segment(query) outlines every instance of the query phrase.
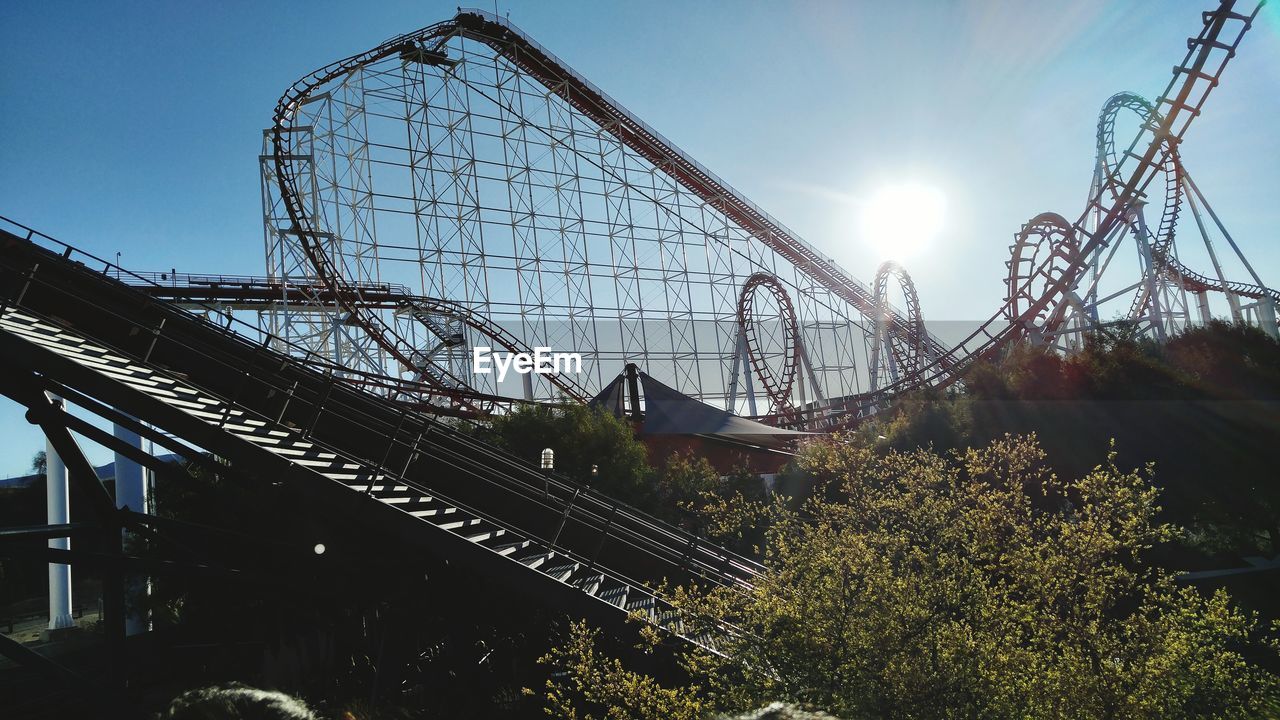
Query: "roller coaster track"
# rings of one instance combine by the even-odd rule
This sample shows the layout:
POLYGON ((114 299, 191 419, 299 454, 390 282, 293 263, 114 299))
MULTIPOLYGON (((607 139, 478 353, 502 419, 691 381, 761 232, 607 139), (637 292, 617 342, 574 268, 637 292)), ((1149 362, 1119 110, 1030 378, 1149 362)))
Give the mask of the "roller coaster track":
POLYGON ((754 273, 744 284, 739 299, 737 310, 738 322, 745 336, 748 362, 771 403, 770 414, 787 418, 794 413, 791 398, 800 363, 800 334, 794 306, 785 290, 775 277, 767 273, 754 273), (781 366, 776 373, 769 366, 762 337, 764 333, 760 326, 766 321, 757 316, 762 312, 757 307, 757 294, 768 293, 778 307, 782 339, 781 366))
POLYGON ((891 362, 898 373, 906 378, 914 377, 928 358, 928 337, 915 285, 907 271, 895 261, 887 261, 878 268, 873 285, 875 298, 882 308, 877 318, 876 334, 873 342, 869 366, 871 391, 875 390, 879 385, 881 374, 891 362), (909 330, 905 335, 900 334, 898 325, 891 322, 895 314, 888 302, 888 284, 891 277, 896 279, 903 292, 909 330))
MULTIPOLYGON (((1060 215, 1053 213, 1042 213, 1023 225, 1011 247, 1012 257, 1006 264, 1009 270, 1006 285, 1008 292, 1006 299, 1008 316, 1012 321, 1024 318, 1022 308, 1031 302, 1043 292, 1042 283, 1052 283, 1063 274, 1062 266, 1067 266, 1080 254, 1070 223, 1060 215), (1045 262, 1043 258, 1053 258, 1056 262, 1045 262)), ((1052 331, 1044 324, 1049 320, 1047 307, 1041 316, 1035 318, 1035 324, 1043 330, 1052 331)))
MULTIPOLYGON (((280 302, 297 306, 313 304, 336 308, 345 306, 332 288, 257 276, 202 275, 167 273, 132 273, 140 281, 132 284, 153 297, 201 306, 255 310, 267 309, 280 302)), ((462 304, 443 299, 415 295, 404 285, 387 283, 362 283, 357 285, 359 307, 365 310, 391 310, 410 315, 444 342, 453 346, 462 344, 465 340, 448 338, 455 332, 438 321, 436 317, 446 317, 462 324, 508 353, 533 353, 520 340, 499 325, 462 304)), ((509 399, 475 392, 459 379, 440 371, 433 371, 430 361, 411 354, 412 365, 429 378, 430 388, 415 388, 414 392, 429 395, 443 389, 448 397, 462 392, 479 404, 510 403, 509 399)), ((567 400, 583 402, 591 395, 568 375, 547 373, 545 377, 561 391, 567 400)))
MULTIPOLYGON (((395 38, 371 50, 325 66, 294 83, 277 104, 271 134, 277 182, 288 216, 320 278, 341 304, 387 351, 411 367, 408 346, 385 321, 362 308, 360 288, 347 280, 323 248, 324 232, 306 212, 294 136, 301 128, 293 127, 300 108, 323 85, 383 58, 438 56, 443 43, 457 34, 483 43, 609 133, 742 227, 805 274, 869 318, 879 318, 884 312, 874 293, 690 157, 518 29, 494 15, 468 9, 450 20, 395 38)), ((871 413, 893 395, 916 386, 940 386, 955 382, 965 365, 992 354, 1030 330, 1036 318, 1063 313, 1063 300, 1079 283, 1091 252, 1106 244, 1135 201, 1141 198, 1157 172, 1166 166, 1190 124, 1200 112, 1263 3, 1247 15, 1234 12, 1235 0, 1223 0, 1217 9, 1203 13, 1200 33, 1189 39, 1187 53, 1155 106, 1162 111, 1151 118, 1130 145, 1117 153, 1111 169, 1072 228, 1081 253, 1047 284, 1042 293, 1014 311, 1009 301, 963 341, 948 350, 926 334, 925 362, 919 371, 882 388, 804 408, 811 428, 824 429, 850 424, 871 413), (1099 218, 1093 232, 1086 228, 1087 219, 1099 218)), ((891 311, 888 321, 900 338, 912 335, 911 319, 891 311)), ((469 402, 460 392, 446 388, 460 404, 469 402)), ((1185 278, 1204 278, 1188 272, 1185 278)))
POLYGON ((762 567, 561 476, 543 472, 434 417, 353 386, 310 358, 298 358, 273 349, 280 339, 239 332, 118 279, 146 285, 145 280, 26 228, 0 231, 0 392, 36 412, 48 391, 108 420, 123 413, 147 420, 141 430, 157 444, 190 457, 207 452, 230 463, 231 470, 263 482, 284 482, 290 489, 340 508, 351 523, 396 537, 401 552, 425 550, 501 582, 521 597, 534 597, 605 623, 622 622, 628 612, 638 611, 659 626, 697 643, 714 644, 709 635, 686 633, 668 604, 649 587, 664 580, 750 588, 762 567))
POLYGON ((1280 290, 1255 284, 1238 281, 1222 281, 1202 274, 1188 268, 1176 259, 1168 256, 1160 256, 1160 260, 1171 279, 1179 283, 1188 290, 1208 290, 1218 292, 1229 292, 1235 295, 1255 299, 1268 298, 1280 304, 1280 290))
MULTIPOLYGON (((1181 262, 1173 251, 1176 227, 1187 192, 1187 176, 1177 148, 1167 147, 1167 157, 1163 171, 1166 176, 1166 192, 1160 224, 1152 239, 1151 251, 1158 268, 1170 280, 1189 291, 1204 291, 1225 292, 1253 299, 1267 298, 1280 303, 1280 291, 1258 284, 1216 278, 1194 271, 1181 262)), ((1119 93, 1108 100, 1099 116, 1097 136, 1097 163, 1101 174, 1108 175, 1116 160, 1114 129, 1116 117, 1120 109, 1128 109, 1139 115, 1143 122, 1160 121, 1159 114, 1154 106, 1144 98, 1133 93, 1119 93)))
POLYGON ((957 345, 932 362, 917 377, 907 378, 878 391, 840 400, 828 408, 814 408, 813 413, 828 415, 815 420, 812 427, 834 429, 850 426, 873 413, 879 405, 896 393, 922 386, 942 387, 959 380, 959 371, 976 360, 992 356, 1008 343, 1033 331, 1047 317, 1049 327, 1068 309, 1067 297, 1081 282, 1092 254, 1106 244, 1157 175, 1166 165, 1170 151, 1177 149, 1192 121, 1201 113, 1212 89, 1220 83, 1223 72, 1266 0, 1259 2, 1248 16, 1234 11, 1235 0, 1223 0, 1217 9, 1203 12, 1201 32, 1187 40, 1188 49, 1154 108, 1166 110, 1151 116, 1127 148, 1118 153, 1111 172, 1102 178, 1079 218, 1069 226, 1078 251, 1066 261, 1052 252, 1027 278, 1045 278, 1045 287, 1020 307, 1013 305, 1021 294, 1015 288, 1002 308, 957 345), (1098 218, 1092 232, 1086 225, 1091 218, 1098 218))
MULTIPOLYGON (((325 66, 294 83, 277 104, 271 133, 277 182, 287 212, 322 282, 388 352, 410 366, 406 342, 380 318, 363 308, 359 286, 348 281, 323 248, 324 231, 305 210, 305 194, 298 183, 300 154, 292 141, 298 129, 292 125, 299 109, 318 88, 359 68, 390 56, 432 52, 456 33, 484 43, 615 136, 628 147, 661 168, 802 271, 868 317, 878 317, 881 308, 870 291, 827 258, 676 147, 532 39, 503 20, 482 11, 468 9, 452 19, 392 39, 371 50, 325 66)), ((929 337, 930 354, 949 367, 950 363, 941 344, 929 337)), ((894 314, 891 321, 904 336, 911 331, 909 321, 894 314)))

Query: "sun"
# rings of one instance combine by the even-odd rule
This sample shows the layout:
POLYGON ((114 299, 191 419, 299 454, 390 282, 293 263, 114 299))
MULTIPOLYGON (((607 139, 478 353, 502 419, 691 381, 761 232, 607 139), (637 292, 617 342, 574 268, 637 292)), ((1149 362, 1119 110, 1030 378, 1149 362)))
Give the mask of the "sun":
POLYGON ((916 183, 903 183, 885 186, 874 193, 861 207, 860 226, 862 239, 875 251, 881 260, 907 260, 924 252, 943 227, 946 205, 945 196, 936 188, 916 183))

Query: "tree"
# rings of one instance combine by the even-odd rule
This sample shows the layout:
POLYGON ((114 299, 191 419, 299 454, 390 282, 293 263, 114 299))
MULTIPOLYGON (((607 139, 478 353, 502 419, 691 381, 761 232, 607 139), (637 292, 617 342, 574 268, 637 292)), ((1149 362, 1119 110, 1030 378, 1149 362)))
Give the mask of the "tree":
POLYGON ((562 679, 547 683, 546 712, 553 716, 575 720, 590 720, 594 718, 617 720, 651 719, 658 720, 701 720, 714 709, 714 704, 700 699, 697 687, 665 687, 651 677, 627 668, 623 663, 598 649, 601 634, 583 622, 575 622, 570 627, 565 641, 541 658, 539 662, 560 670, 562 679))
POLYGON ((680 588, 673 595, 690 626, 717 633, 720 655, 688 650, 681 660, 691 680, 682 687, 657 688, 600 656, 581 632, 553 658, 566 676, 550 689, 573 687, 572 697, 591 699, 581 717, 616 717, 600 708, 628 708, 637 718, 660 689, 676 708, 695 701, 715 711, 739 711, 777 700, 797 702, 847 718, 1038 717, 1140 718, 1253 717, 1276 697, 1280 681, 1248 659, 1268 642, 1254 618, 1236 609, 1224 591, 1204 595, 1148 562, 1149 549, 1174 537, 1178 529, 1158 521, 1157 492, 1150 483, 1150 470, 1126 473, 1115 466, 1115 455, 1074 481, 1061 480, 1046 468, 1044 453, 1033 438, 1005 437, 982 448, 943 454, 923 450, 879 453, 836 436, 809 443, 800 463, 828 488, 795 512, 775 504, 766 546, 766 571, 753 590, 680 588))
POLYGON ((634 438, 631 427, 624 421, 597 409, 575 404, 566 406, 526 405, 493 419, 489 438, 513 454, 536 464, 544 447, 554 450, 556 471, 585 484, 589 484, 607 495, 640 507, 652 508, 654 496, 645 446, 634 438), (593 465, 598 469, 596 475, 591 474, 593 465))
POLYGON ((1122 452, 1121 465, 1156 462, 1168 519, 1194 530, 1194 547, 1207 552, 1231 551, 1234 555, 1280 554, 1280 484, 1273 483, 1273 449, 1280 441, 1276 402, 1280 400, 1280 343, 1256 328, 1218 322, 1184 331, 1162 345, 1129 336, 1089 335, 1082 351, 1066 356, 1024 343, 1010 345, 999 358, 975 364, 966 371, 962 388, 944 393, 926 389, 898 397, 884 418, 864 426, 856 438, 864 445, 905 451, 930 446, 940 450, 980 447, 1007 434, 1036 433, 1059 475, 1082 476, 1113 439, 1122 452))
POLYGON ((656 490, 658 503, 655 514, 698 535, 710 538, 737 552, 751 554, 758 551, 758 545, 763 538, 763 521, 767 518, 766 490, 761 477, 746 466, 739 466, 723 477, 706 458, 696 456, 691 452, 676 452, 669 457, 663 467, 657 471, 656 490))
POLYGON ((47 459, 46 452, 42 450, 35 453, 32 460, 31 467, 33 474, 40 475, 45 475, 47 470, 47 459))

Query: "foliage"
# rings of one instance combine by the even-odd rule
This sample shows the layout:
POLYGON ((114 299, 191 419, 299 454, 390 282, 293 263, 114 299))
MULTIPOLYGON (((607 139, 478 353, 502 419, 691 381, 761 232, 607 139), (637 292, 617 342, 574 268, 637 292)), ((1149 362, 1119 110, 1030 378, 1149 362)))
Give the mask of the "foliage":
POLYGON ((736 507, 746 512, 763 498, 764 490, 759 475, 742 466, 723 478, 707 459, 690 453, 675 453, 656 468, 650 466, 645 446, 635 438, 629 423, 597 409, 580 406, 528 405, 493 419, 486 438, 517 456, 536 461, 544 447, 554 449, 556 471, 695 533, 731 540, 746 538, 743 524, 748 522, 744 516, 737 524, 708 520, 708 506, 736 507), (598 476, 591 476, 592 465, 598 465, 598 476))
POLYGON ((746 466, 739 466, 723 477, 705 457, 696 456, 691 452, 673 454, 656 474, 657 505, 654 511, 656 515, 695 534, 713 539, 738 552, 753 553, 762 538, 766 492, 760 477, 746 466))
POLYGON ((712 708, 699 695, 699 687, 664 687, 652 677, 626 668, 620 661, 601 652, 597 647, 600 637, 598 630, 588 628, 584 621, 571 624, 566 640, 540 659, 541 663, 560 670, 563 679, 547 681, 547 714, 572 720, 632 720, 638 718, 652 718, 666 720, 695 720, 705 717, 712 708))
POLYGON ((34 455, 31 464, 31 470, 33 474, 40 475, 44 475, 47 470, 47 458, 45 450, 39 450, 34 455))
POLYGON ((654 505, 645 447, 635 439, 631 428, 626 422, 600 410, 575 404, 563 406, 526 405, 493 419, 489 438, 514 455, 537 463, 544 448, 554 449, 556 471, 583 483, 592 484, 601 492, 634 505, 644 507, 654 505), (592 478, 592 465, 598 466, 598 475, 592 478))
POLYGON ((1280 400, 1280 343, 1253 327, 1215 323, 1189 330, 1161 345, 1131 338, 1099 335, 1088 338, 1082 351, 1066 357, 1028 344, 1013 345, 999 358, 970 367, 961 389, 947 392, 921 391, 899 397, 885 419, 863 428, 856 439, 863 445, 903 450, 932 446, 940 450, 980 447, 1006 434, 1036 433, 1060 475, 1079 476, 1113 439, 1122 450, 1121 463, 1132 466, 1151 461, 1157 464, 1168 518, 1193 530, 1199 544, 1208 550, 1235 549, 1239 554, 1280 553, 1280 486, 1273 482, 1272 450, 1280 440, 1276 402, 1280 400))
POLYGON ((880 453, 839 436, 810 443, 801 462, 825 487, 796 512, 774 504, 766 551, 767 572, 753 590, 681 588, 674 596, 688 623, 717 633, 722 656, 692 651, 683 657, 690 684, 658 689, 597 652, 590 634, 578 634, 551 657, 566 676, 549 691, 553 707, 571 717, 614 717, 602 709, 619 708, 630 717, 657 717, 655 693, 677 708, 735 712, 780 699, 826 710, 844 718, 1036 717, 1129 718, 1251 717, 1277 696, 1278 680, 1245 658, 1265 641, 1254 618, 1234 608, 1223 591, 1204 596, 1148 562, 1150 548, 1171 538, 1177 529, 1158 521, 1157 491, 1149 484, 1151 470, 1124 472, 1115 465, 1115 454, 1074 481, 1064 481, 1046 468, 1044 452, 1033 439, 1005 437, 983 448, 943 454, 922 450, 880 453), (723 633, 720 622, 729 622, 739 632, 723 633))

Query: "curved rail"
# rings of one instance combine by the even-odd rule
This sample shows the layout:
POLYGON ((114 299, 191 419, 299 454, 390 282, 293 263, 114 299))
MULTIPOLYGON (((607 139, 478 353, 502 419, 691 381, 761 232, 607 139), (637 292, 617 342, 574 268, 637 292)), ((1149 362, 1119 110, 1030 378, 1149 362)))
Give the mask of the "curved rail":
MULTIPOLYGON (((1168 278, 1188 291, 1199 292, 1208 291, 1225 292, 1254 299, 1268 298, 1280 302, 1280 291, 1257 284, 1213 278, 1192 270, 1180 261, 1174 252, 1176 227, 1184 197, 1185 170, 1176 147, 1171 145, 1166 148, 1168 156, 1163 170, 1166 176, 1166 195, 1160 223, 1151 248, 1152 257, 1160 271, 1168 278)), ((1160 122, 1159 114, 1154 105, 1135 93, 1126 92, 1113 95, 1104 105, 1099 117, 1097 135, 1097 162, 1100 172, 1108 175, 1118 159, 1114 139, 1114 124, 1121 109, 1128 109, 1139 115, 1142 123, 1160 122)))
POLYGON ((767 273, 754 273, 744 284, 739 299, 737 311, 738 321, 745 335, 748 360, 772 404, 771 414, 782 416, 787 415, 792 411, 791 393, 797 376, 800 358, 800 337, 797 317, 790 298, 775 276, 767 273), (767 363, 760 340, 760 328, 756 316, 755 297, 761 289, 769 292, 779 307, 785 359, 780 372, 775 375, 767 363))
POLYGON ((1049 307, 1044 308, 1034 317, 1025 317, 1024 312, 1040 294, 1062 276, 1079 255, 1078 243, 1070 223, 1058 213, 1042 213, 1025 224, 1015 236, 1011 259, 1005 263, 1008 267, 1006 309, 1011 322, 1023 323, 1022 329, 1027 332, 1051 333, 1062 319, 1059 315, 1051 315, 1049 307))
MULTIPOLYGON (((1115 124, 1121 110, 1127 109, 1137 114, 1143 125, 1160 122, 1161 118, 1154 105, 1135 93, 1123 92, 1110 97, 1100 112, 1097 129, 1097 163, 1100 173, 1109 178, 1118 166, 1118 152, 1115 142, 1115 124)), ((1182 202, 1181 164, 1178 149, 1166 140, 1164 150, 1166 157, 1161 169, 1165 177, 1165 198, 1160 222, 1156 231, 1154 252, 1162 252, 1172 245, 1182 202)))
MULTIPOLYGON (((719 210, 805 274, 871 319, 883 312, 873 293, 711 173, 679 150, 519 30, 492 14, 466 10, 450 20, 393 39, 373 49, 324 67, 296 82, 278 102, 271 136, 279 188, 294 231, 298 233, 321 279, 381 346, 410 366, 402 339, 376 315, 359 308, 359 289, 347 280, 322 248, 319 229, 305 213, 293 158, 294 121, 300 107, 321 86, 364 65, 395 54, 433 52, 456 33, 483 43, 632 149, 719 210)), ((1223 0, 1215 10, 1204 12, 1201 32, 1188 40, 1188 51, 1154 107, 1168 109, 1148 122, 1124 151, 1116 153, 1115 163, 1072 228, 1081 245, 1079 254, 1043 291, 1015 315, 1007 303, 954 348, 946 349, 928 337, 929 362, 915 375, 864 394, 839 399, 813 411, 813 427, 830 428, 862 417, 894 394, 917 385, 945 385, 957 381, 959 369, 994 352, 1023 333, 1026 323, 1058 305, 1080 281, 1091 253, 1103 246, 1136 200, 1140 198, 1202 108, 1261 7, 1261 2, 1249 16, 1234 12, 1235 0, 1223 0), (1092 233, 1086 227, 1086 219, 1099 218, 1092 233)), ((890 319, 895 328, 910 333, 909 319, 895 314, 890 319)))
MULTIPOLYGON (((420 296, 407 295, 398 299, 398 306, 411 312, 441 315, 458 321, 492 341, 508 353, 517 354, 532 354, 532 350, 522 344, 518 338, 497 324, 462 304, 443 299, 420 296)), ((570 399, 584 403, 590 394, 565 374, 547 373, 540 376, 550 382, 570 399)), ((462 388, 464 392, 475 393, 474 389, 462 388)))
MULTIPOLYGON (((549 91, 589 117, 637 153, 665 171, 761 240, 764 244, 867 317, 875 317, 880 310, 871 292, 824 256, 668 141, 515 27, 495 16, 479 10, 467 10, 448 20, 392 39, 375 48, 328 65, 296 81, 276 104, 271 139, 277 183, 288 216, 322 282, 339 298, 339 302, 379 345, 407 366, 412 366, 411 349, 395 330, 375 314, 362 308, 360 286, 344 277, 339 265, 325 253, 322 242, 324 231, 305 210, 305 194, 297 183, 301 172, 294 135, 299 129, 294 124, 299 108, 327 83, 380 60, 405 53, 434 52, 453 35, 460 34, 490 46, 499 55, 543 84, 549 91)), ((929 337, 930 353, 941 358, 946 349, 929 337)), ((909 331, 908 320, 895 314, 891 320, 903 332, 909 331)), ((446 388, 461 403, 467 403, 465 394, 446 388)))
POLYGON ((873 391, 877 389, 885 358, 883 349, 886 344, 902 377, 914 377, 927 362, 928 356, 925 326, 917 292, 913 281, 905 269, 895 261, 886 261, 878 268, 873 285, 874 296, 882 309, 876 318, 876 330, 869 364, 870 386, 873 391), (889 277, 896 279, 905 296, 905 310, 907 314, 907 328, 904 333, 897 323, 892 323, 893 313, 887 298, 889 277))
MULTIPOLYGON (((153 297, 176 301, 202 304, 217 303, 221 306, 261 308, 272 302, 318 302, 341 307, 340 294, 328 288, 253 276, 230 276, 159 273, 133 274, 133 278, 146 278, 145 284, 123 278, 132 285, 136 285, 153 297)), ((509 353, 532 353, 512 333, 462 304, 443 299, 415 295, 405 285, 385 283, 363 283, 358 286, 360 291, 359 306, 365 310, 393 310, 413 314, 442 316, 456 320, 509 353)), ((569 377, 562 374, 549 373, 542 375, 573 401, 583 401, 587 396, 586 391, 569 377)), ((497 400, 498 396, 487 395, 467 386, 453 388, 466 394, 474 401, 489 404, 497 400)), ((439 388, 448 378, 434 377, 432 386, 439 388)))
POLYGON ((1105 244, 1166 162, 1167 150, 1179 144, 1194 118, 1198 116, 1265 1, 1259 2, 1248 16, 1234 11, 1235 0, 1222 0, 1215 10, 1202 12, 1202 29, 1187 41, 1188 50, 1154 107, 1168 107, 1168 111, 1145 124, 1125 150, 1117 154, 1113 172, 1102 178, 1078 219, 1070 225, 1080 246, 1077 257, 1054 274, 1048 271, 1055 258, 1047 257, 1033 274, 1050 278, 1040 296, 1033 298, 1018 313, 1012 313, 1008 302, 962 341, 929 364, 917 377, 904 379, 879 390, 840 399, 823 408, 813 408, 809 426, 816 429, 838 429, 851 426, 870 415, 891 396, 919 386, 942 387, 958 381, 959 370, 977 360, 991 356, 1009 342, 1024 335, 1026 327, 1043 314, 1055 310, 1082 279, 1090 256, 1105 244), (1086 222, 1097 217, 1096 227, 1090 232, 1086 222))
MULTIPOLYGON (((397 331, 363 303, 362 286, 344 277, 336 261, 325 252, 321 240, 324 230, 304 210, 305 195, 298 185, 301 169, 295 166, 302 156, 294 144, 294 136, 301 129, 294 126, 299 109, 321 86, 364 65, 395 54, 430 52, 456 29, 452 22, 443 22, 392 39, 374 49, 330 64, 295 82, 278 101, 273 119, 271 138, 278 188, 293 230, 298 235, 319 279, 333 294, 335 301, 350 314, 352 319, 364 328, 375 342, 406 367, 416 367, 413 348, 397 331)), ((444 373, 436 377, 427 376, 434 385, 459 406, 472 411, 482 411, 473 394, 465 391, 465 382, 444 373)))

